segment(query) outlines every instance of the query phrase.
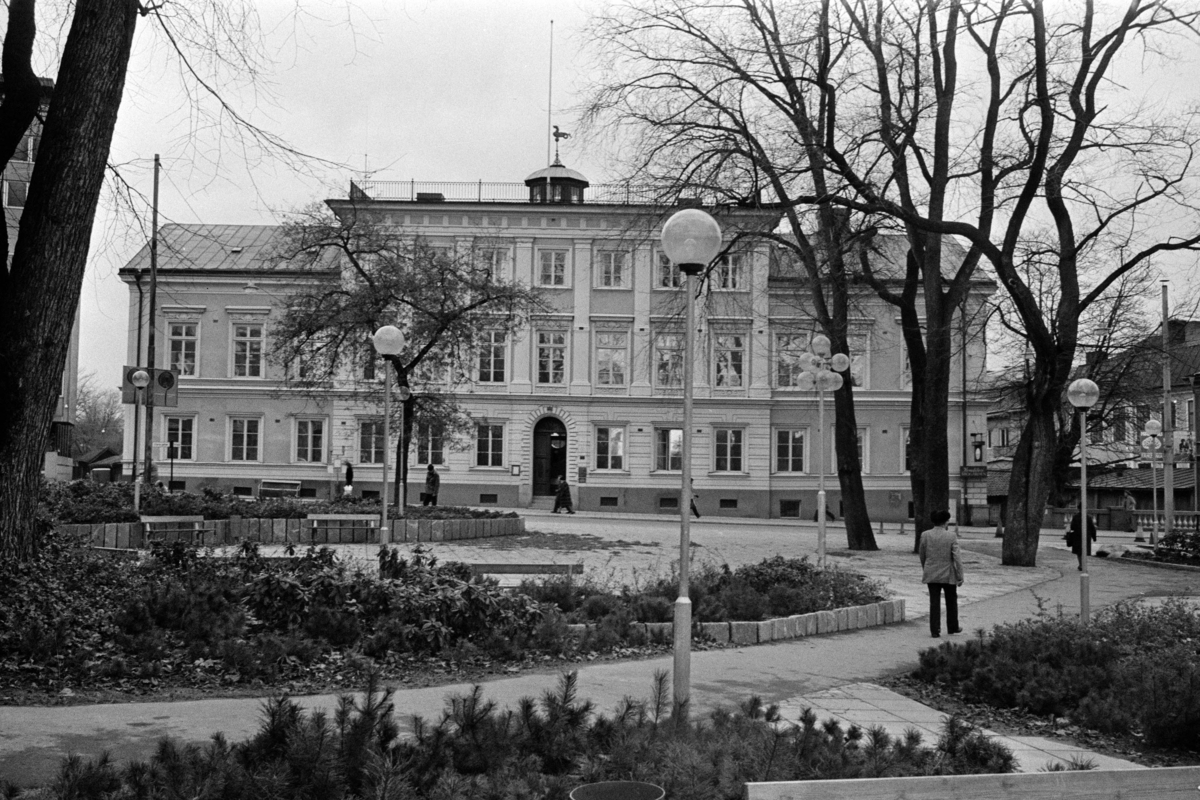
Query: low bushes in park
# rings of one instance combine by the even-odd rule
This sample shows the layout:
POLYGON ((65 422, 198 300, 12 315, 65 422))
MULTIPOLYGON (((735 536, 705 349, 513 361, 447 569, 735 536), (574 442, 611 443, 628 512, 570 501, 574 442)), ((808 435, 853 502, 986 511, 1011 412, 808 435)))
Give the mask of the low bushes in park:
POLYGON ((971 701, 1043 715, 1066 716, 1081 726, 1108 733, 1140 732, 1149 744, 1200 750, 1200 614, 1190 606, 1174 599, 1157 608, 1125 602, 1102 611, 1086 626, 1073 618, 1047 616, 997 627, 989 637, 947 644, 921 652, 918 678, 950 687, 971 701))
MULTIPOLYGON (((229 519, 234 516, 249 518, 297 519, 313 513, 379 514, 379 501, 358 498, 321 501, 281 498, 259 500, 221 493, 206 488, 198 493, 164 493, 154 490, 143 492, 139 513, 146 515, 200 515, 209 520, 229 519)), ((81 480, 72 482, 47 484, 42 491, 42 506, 47 517, 56 524, 136 522, 140 515, 133 510, 133 488, 131 483, 101 483, 81 480)), ((420 519, 449 519, 515 517, 515 512, 451 506, 411 506, 406 509, 407 516, 420 519)))
POLYGON ((1161 537, 1158 547, 1153 550, 1139 551, 1127 551, 1124 557, 1153 561, 1194 566, 1200 566, 1200 531, 1188 531, 1174 530, 1161 537))
MULTIPOLYGON (((562 800, 578 785, 608 780, 638 780, 662 785, 667 796, 700 800, 742 799, 745 782, 1007 772, 1015 769, 1011 751, 952 717, 934 747, 923 746, 916 731, 894 739, 881 730, 844 729, 832 720, 821 724, 809 710, 796 725, 780 725, 777 710, 753 699, 737 710, 715 712, 702 722, 678 723, 670 718, 665 674, 658 674, 650 701, 627 700, 611 714, 603 715, 576 696, 576 675, 568 674, 540 699, 524 698, 515 709, 500 709, 479 689, 450 699, 439 721, 416 720, 413 737, 400 739, 391 694, 372 679, 361 699, 343 698, 332 714, 304 712, 293 700, 277 698, 265 703, 259 732, 245 742, 230 744, 218 735, 206 747, 163 741, 149 762, 119 766, 106 759, 88 762, 73 756, 64 763, 57 779, 38 796, 84 800, 118 797, 218 797, 234 800, 269 797, 446 799, 467 797, 562 800)), ((0 781, 0 797, 10 794, 0 781)))

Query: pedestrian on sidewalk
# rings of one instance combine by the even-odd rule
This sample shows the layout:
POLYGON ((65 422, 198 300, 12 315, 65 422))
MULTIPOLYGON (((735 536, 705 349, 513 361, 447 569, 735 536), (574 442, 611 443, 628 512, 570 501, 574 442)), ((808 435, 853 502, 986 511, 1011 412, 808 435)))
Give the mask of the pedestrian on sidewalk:
MULTIPOLYGON (((1081 515, 1077 510, 1064 537, 1068 545, 1079 561, 1078 570, 1082 571, 1083 565, 1081 527, 1081 515)), ((1088 556, 1092 553, 1091 543, 1097 540, 1097 531, 1092 517, 1088 514, 1087 523, 1087 530, 1088 536, 1086 544, 1088 556)))
POLYGON ((930 514, 934 527, 920 535, 919 556, 923 571, 923 582, 928 585, 930 604, 929 624, 932 638, 940 638, 940 596, 944 591, 945 597, 947 629, 949 634, 958 634, 962 630, 959 623, 957 605, 957 588, 964 583, 964 574, 957 534, 944 527, 950 519, 950 512, 940 509, 930 514))
POLYGON ((569 485, 564 476, 559 476, 556 483, 555 502, 552 513, 558 513, 560 509, 564 509, 568 514, 574 514, 570 492, 569 485))
POLYGON ((421 497, 423 506, 437 506, 437 502, 440 485, 440 476, 436 471, 434 466, 431 462, 428 466, 425 482, 425 491, 421 497))

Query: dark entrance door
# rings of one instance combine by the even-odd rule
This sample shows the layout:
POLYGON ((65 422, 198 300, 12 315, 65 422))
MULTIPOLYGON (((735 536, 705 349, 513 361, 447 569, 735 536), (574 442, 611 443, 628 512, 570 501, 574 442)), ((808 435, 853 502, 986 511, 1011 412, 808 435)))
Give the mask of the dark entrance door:
POLYGON ((558 418, 546 417, 539 421, 535 426, 533 434, 533 495, 538 496, 555 495, 555 478, 566 475, 567 438, 564 424, 558 418))

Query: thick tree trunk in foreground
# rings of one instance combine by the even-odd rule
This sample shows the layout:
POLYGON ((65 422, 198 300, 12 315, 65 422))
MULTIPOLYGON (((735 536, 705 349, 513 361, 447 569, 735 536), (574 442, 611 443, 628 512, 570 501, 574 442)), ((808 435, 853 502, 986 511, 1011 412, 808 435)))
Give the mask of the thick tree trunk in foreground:
POLYGON ((834 393, 836 415, 835 438, 837 457, 837 470, 841 495, 843 517, 846 528, 849 549, 871 551, 878 550, 866 505, 862 479, 862 465, 858 454, 857 427, 852 394, 852 388, 848 381, 834 393))
POLYGON ((0 428, 0 559, 27 559, 37 548, 35 520, 44 455, 85 270, 93 222, 125 80, 137 15, 137 4, 131 0, 77 0, 11 263, 0 288, 0 406, 5 410, 0 428))
POLYGON ((1040 535, 1055 462, 1056 444, 1055 417, 1053 408, 1043 400, 1029 415, 1014 457, 1010 481, 1002 551, 1002 564, 1013 566, 1035 566, 1040 535))

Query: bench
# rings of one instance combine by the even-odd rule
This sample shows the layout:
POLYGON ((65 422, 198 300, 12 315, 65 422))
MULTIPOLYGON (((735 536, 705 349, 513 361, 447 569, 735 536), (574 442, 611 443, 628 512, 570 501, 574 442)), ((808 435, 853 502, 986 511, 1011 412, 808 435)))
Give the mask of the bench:
POLYGON ((204 534, 215 530, 214 526, 207 524, 202 515, 162 516, 143 516, 139 517, 143 527, 144 541, 147 545, 153 541, 169 543, 180 542, 196 546, 204 545, 204 534))
POLYGON ((492 563, 468 564, 474 576, 489 575, 565 575, 569 578, 574 575, 582 575, 584 570, 583 562, 569 564, 553 563, 534 564, 530 563, 512 564, 492 563))
MULTIPOLYGON (((305 519, 302 534, 306 531, 309 544, 340 544, 369 543, 378 539, 372 534, 379 529, 380 515, 330 514, 308 514, 305 519)), ((306 538, 302 535, 301 540, 306 538)))
POLYGON ((1124 770, 1101 770, 888 778, 746 783, 746 800, 923 800, 950 800, 969 797, 973 800, 1028 800, 1035 798, 1062 800, 1170 800, 1174 798, 1195 798, 1200 780, 1200 766, 1124 770))

